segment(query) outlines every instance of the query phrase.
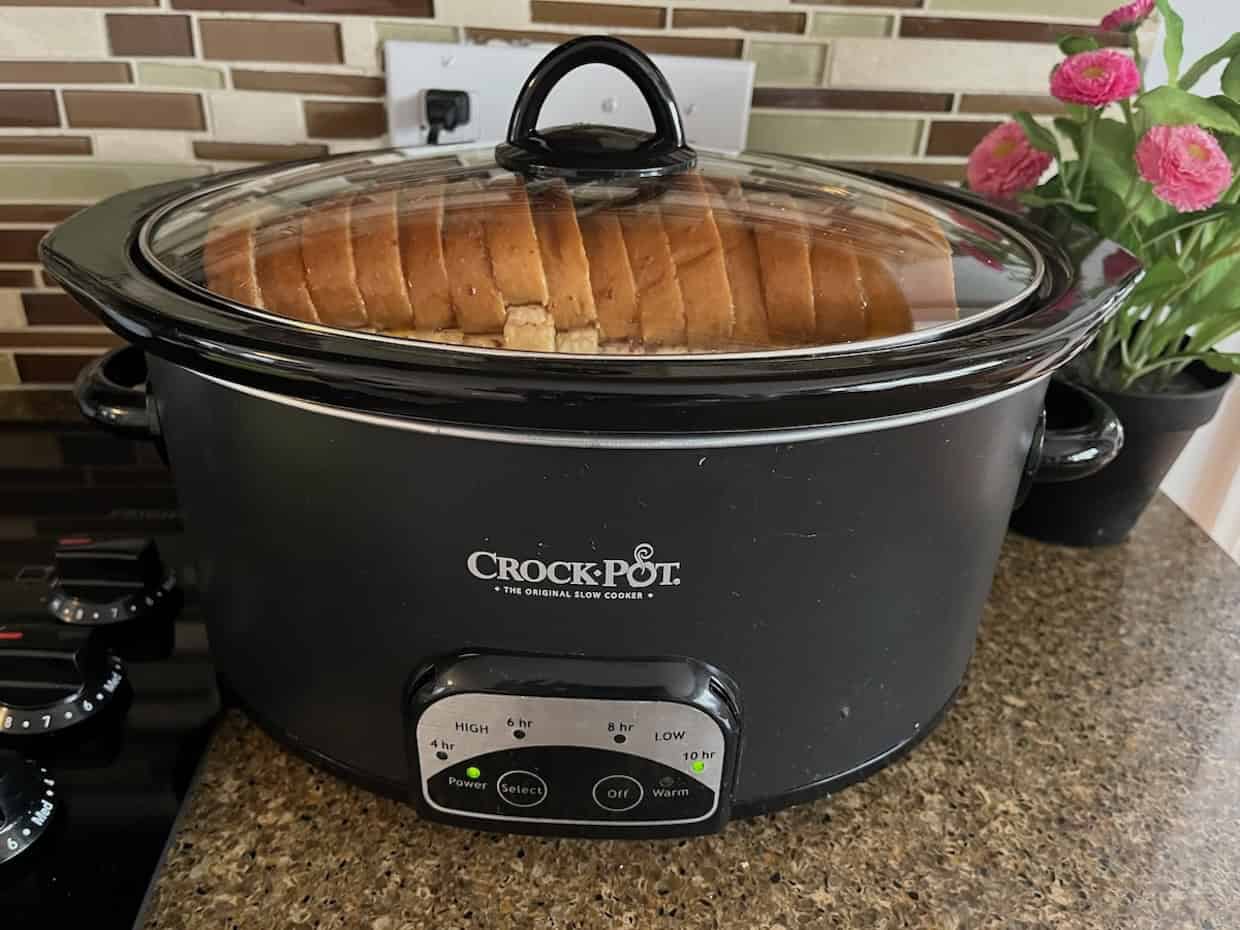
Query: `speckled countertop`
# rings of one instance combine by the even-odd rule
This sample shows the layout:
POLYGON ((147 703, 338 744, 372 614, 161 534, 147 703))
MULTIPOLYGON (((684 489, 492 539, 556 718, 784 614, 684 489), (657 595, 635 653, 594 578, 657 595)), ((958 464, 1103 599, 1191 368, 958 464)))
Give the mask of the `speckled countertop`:
POLYGON ((828 928, 1222 930, 1240 927, 1240 569, 1167 500, 1158 500, 1128 545, 1099 552, 1059 549, 1012 537, 1005 550, 965 689, 944 723, 908 758, 832 798, 727 827, 721 835, 684 841, 580 841, 477 834, 420 822, 410 808, 351 787, 285 753, 239 714, 227 715, 217 733, 140 925, 151 930, 313 927, 388 930, 471 928, 828 928))

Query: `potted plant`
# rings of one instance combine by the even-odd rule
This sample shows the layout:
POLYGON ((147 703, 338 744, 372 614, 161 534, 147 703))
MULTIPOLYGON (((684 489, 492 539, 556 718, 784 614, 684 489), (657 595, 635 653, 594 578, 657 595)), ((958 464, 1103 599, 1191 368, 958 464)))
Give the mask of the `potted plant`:
MULTIPOLYGON (((1213 417, 1235 372, 1240 371, 1240 352, 1221 351, 1220 343, 1240 331, 1240 131, 1240 32, 1182 71, 1183 22, 1168 0, 1135 0, 1105 16, 1101 26, 1130 33, 1130 49, 1100 48, 1090 36, 1066 36, 1059 43, 1066 57, 1050 75, 1050 93, 1065 104, 1065 115, 1053 120, 1057 135, 1022 111, 984 137, 968 158, 968 187, 987 197, 1016 200, 1041 213, 1064 211, 1103 237, 1121 243, 1144 262, 1146 275, 1065 376, 1097 395, 1120 416, 1126 440, 1118 459, 1091 477, 1071 483, 1037 485, 1012 521, 1016 529, 1042 539, 1082 546, 1123 541, 1194 431, 1213 417), (1166 86, 1144 88, 1136 31, 1157 7, 1165 22, 1166 86), (1202 97, 1191 90, 1216 65, 1223 65, 1221 95, 1202 97), (1061 138, 1071 143, 1071 158, 1060 145, 1061 138)), ((1050 394, 1048 417, 1064 427, 1074 414, 1070 408, 1056 409, 1053 398, 1066 396, 1063 390, 1050 394)))

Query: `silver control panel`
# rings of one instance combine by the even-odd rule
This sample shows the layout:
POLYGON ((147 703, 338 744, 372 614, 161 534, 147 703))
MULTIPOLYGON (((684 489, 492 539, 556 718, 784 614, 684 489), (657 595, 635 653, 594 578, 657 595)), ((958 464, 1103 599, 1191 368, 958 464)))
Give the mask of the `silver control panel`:
POLYGON ((693 823, 711 818, 718 808, 725 769, 726 740, 719 723, 707 712, 688 704, 664 701, 467 693, 455 693, 428 704, 417 721, 414 736, 423 801, 442 814, 490 820, 622 827, 693 823))

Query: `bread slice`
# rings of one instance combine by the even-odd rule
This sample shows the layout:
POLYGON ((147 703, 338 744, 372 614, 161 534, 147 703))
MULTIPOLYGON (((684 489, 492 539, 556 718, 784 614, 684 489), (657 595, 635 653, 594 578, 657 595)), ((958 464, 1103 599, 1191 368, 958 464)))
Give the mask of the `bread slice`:
POLYGON ((466 334, 501 333, 506 319, 506 310, 502 296, 495 284, 490 259, 487 251, 484 210, 476 203, 470 203, 467 192, 450 199, 446 206, 443 223, 443 247, 450 291, 459 326, 466 334))
POLYGON ((911 331, 913 327, 912 318, 908 301, 895 278, 883 260, 872 254, 861 252, 856 255, 859 267, 862 290, 865 298, 867 321, 866 336, 872 338, 900 335, 911 331))
POLYGON ((694 348, 711 348, 725 344, 732 335, 734 318, 732 294, 724 262, 723 247, 702 177, 698 174, 685 174, 676 178, 662 199, 660 209, 685 309, 687 344, 694 348))
POLYGON ((442 241, 443 209, 442 185, 405 188, 400 194, 398 202, 402 265, 415 325, 420 330, 435 330, 453 327, 456 322, 446 268, 442 241))
POLYGON ((812 341, 817 332, 810 258, 809 232, 800 204, 788 194, 763 192, 760 196, 751 193, 749 199, 754 209, 754 234, 759 258, 769 332, 773 338, 805 343, 812 341))
POLYGON ((557 330, 570 330, 594 323, 598 318, 590 281, 589 267, 573 203, 563 180, 555 179, 530 188, 531 208, 548 289, 547 307, 555 321, 557 330))
POLYGON ((619 218, 613 211, 599 210, 578 214, 578 221, 589 266, 591 287, 595 302, 599 328, 602 338, 609 340, 635 339, 640 332, 636 285, 619 218))
POLYGON ((397 212, 398 208, 398 195, 395 189, 359 195, 350 204, 350 234, 358 284, 372 325, 380 330, 408 328, 414 324, 413 311, 406 287, 402 266, 397 212))
POLYGON ((641 341, 648 345, 669 344, 673 345, 684 344, 686 337, 686 321, 684 305, 669 244, 658 208, 647 203, 632 207, 621 214, 621 226, 634 277, 636 289, 641 341))
POLYGON ((485 214, 487 243, 495 283, 508 307, 530 304, 544 306, 548 303, 548 288, 529 202, 524 184, 513 179, 504 179, 491 185, 487 188, 492 197, 487 205, 485 214))
POLYGON ((252 307, 264 308, 265 304, 258 279, 256 261, 256 240, 257 212, 251 207, 245 206, 231 211, 222 211, 210 217, 203 252, 202 264, 207 288, 224 297, 252 307))
POLYGON ((714 206, 714 214, 724 253, 724 262, 732 295, 734 318, 732 338, 734 344, 763 346, 769 344, 770 338, 758 251, 752 226, 747 217, 747 205, 744 193, 738 181, 730 179, 716 182, 721 198, 714 206))
POLYGON ((562 332, 556 334, 555 350, 562 353, 585 354, 596 354, 600 351, 599 334, 598 327, 590 326, 562 332))
POLYGON ((325 324, 350 328, 360 328, 368 325, 369 319, 363 297, 358 287, 349 226, 349 203, 346 199, 310 209, 301 220, 301 249, 309 290, 320 319, 325 324))
POLYGON ((952 259, 953 251, 938 220, 928 212, 894 198, 883 202, 888 218, 887 265, 908 302, 913 328, 921 329, 956 320, 959 316, 952 259))
POLYGON ((307 285, 301 247, 301 224, 298 218, 286 218, 261 229, 256 238, 255 261, 259 289, 266 307, 284 316, 309 322, 319 322, 319 318, 307 285))
POLYGON ((599 347, 600 354, 616 355, 625 355, 642 354, 641 346, 635 346, 631 341, 619 341, 615 342, 602 343, 599 347))
POLYGON ((864 338, 866 333, 866 306, 861 284, 861 273, 856 249, 832 235, 833 229, 829 226, 824 229, 815 231, 811 249, 811 273, 814 296, 815 330, 816 341, 825 344, 852 341, 864 338))
POLYGON ((554 321, 546 309, 538 304, 509 308, 503 335, 504 348, 550 352, 556 351, 556 333, 554 321))
POLYGON ((499 348, 503 347, 504 343, 502 335, 494 334, 465 334, 463 340, 463 344, 468 346, 490 348, 499 348))

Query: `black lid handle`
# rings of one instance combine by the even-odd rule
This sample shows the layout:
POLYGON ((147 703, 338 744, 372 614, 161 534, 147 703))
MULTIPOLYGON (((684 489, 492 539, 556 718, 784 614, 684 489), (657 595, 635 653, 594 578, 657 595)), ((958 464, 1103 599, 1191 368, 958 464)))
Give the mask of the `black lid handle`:
POLYGON ((532 176, 565 176, 587 178, 656 176, 682 171, 696 163, 696 153, 686 144, 682 120, 671 89, 664 75, 643 52, 626 42, 609 36, 583 36, 560 45, 539 62, 527 79, 512 111, 506 142, 496 147, 496 160, 505 167, 532 176), (587 64, 607 64, 621 71, 633 81, 648 105, 654 124, 654 134, 623 128, 586 125, 539 131, 536 126, 545 100, 556 84, 571 71, 587 64))

